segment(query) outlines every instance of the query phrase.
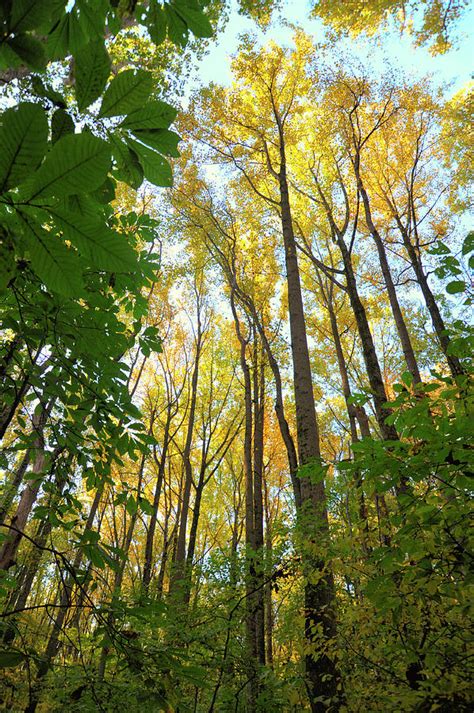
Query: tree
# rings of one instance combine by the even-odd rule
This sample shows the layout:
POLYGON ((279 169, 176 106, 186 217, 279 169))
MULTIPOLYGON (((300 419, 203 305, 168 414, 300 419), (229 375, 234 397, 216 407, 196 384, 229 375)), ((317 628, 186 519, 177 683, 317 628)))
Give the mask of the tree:
POLYGON ((443 53, 449 50, 453 41, 453 33, 456 23, 466 10, 467 2, 462 0, 431 3, 425 0, 421 4, 423 14, 421 18, 416 14, 421 8, 414 2, 404 2, 400 0, 377 0, 369 5, 359 0, 351 0, 342 6, 336 6, 328 0, 314 0, 312 12, 340 34, 350 33, 353 37, 363 33, 373 36, 388 25, 389 21, 394 22, 396 27, 413 35, 416 45, 428 44, 431 54, 443 53))

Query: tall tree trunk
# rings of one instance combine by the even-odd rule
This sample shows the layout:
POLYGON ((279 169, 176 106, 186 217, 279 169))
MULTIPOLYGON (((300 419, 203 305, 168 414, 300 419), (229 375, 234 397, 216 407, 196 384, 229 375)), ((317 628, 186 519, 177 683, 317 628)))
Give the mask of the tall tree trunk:
POLYGON ((254 560, 255 617, 257 656, 260 664, 265 666, 264 574, 264 538, 263 515, 263 473, 264 439, 265 391, 265 364, 262 352, 257 338, 255 324, 253 330, 253 401, 254 405, 253 418, 253 498, 255 555, 254 560))
MULTIPOLYGON (((27 484, 23 491, 15 513, 11 519, 9 527, 11 528, 9 537, 0 551, 0 570, 7 570, 15 564, 15 560, 18 549, 23 537, 23 533, 28 519, 39 492, 43 479, 38 477, 27 484)), ((32 473, 39 476, 43 473, 46 465, 51 469, 54 465, 55 461, 62 450, 62 447, 56 447, 52 454, 47 454, 44 448, 44 440, 43 433, 36 439, 34 448, 36 453, 33 464, 32 473)))
POLYGON ((271 518, 268 493, 268 487, 264 478, 265 527, 265 552, 266 560, 268 564, 266 570, 266 580, 264 596, 265 596, 265 660, 268 667, 273 668, 273 630, 274 620, 272 594, 272 588, 271 573, 273 562, 272 552, 273 548, 272 537, 271 518))
POLYGON ((421 383, 421 377, 408 330, 400 307, 385 248, 383 241, 374 223, 368 195, 362 180, 360 170, 360 157, 358 152, 353 160, 353 164, 359 191, 362 199, 366 221, 368 228, 377 248, 381 268, 393 316, 402 347, 402 349, 407 367, 413 378, 415 383, 421 383))
MULTIPOLYGON (((33 370, 36 365, 41 353, 42 346, 40 346, 31 361, 31 369, 22 372, 19 383, 14 382, 14 395, 10 404, 9 399, 5 402, 4 394, 0 393, 0 440, 3 439, 7 429, 13 419, 17 409, 30 388, 31 384, 30 382, 33 370)), ((52 361, 50 356, 37 369, 37 375, 42 374, 52 361)))
POLYGON ((259 692, 258 670, 257 666, 259 659, 255 588, 255 552, 256 548, 255 537, 254 506, 253 461, 252 445, 253 437, 252 380, 246 354, 248 341, 243 335, 235 304, 235 296, 233 288, 231 294, 231 307, 234 319, 235 330, 240 346, 240 364, 244 380, 245 415, 244 420, 244 466, 245 488, 245 531, 246 553, 246 574, 245 578, 246 594, 246 626, 247 674, 248 679, 247 694, 247 706, 249 713, 256 711, 257 700, 259 692))
POLYGON ((177 537, 175 557, 173 563, 173 573, 169 591, 179 590, 186 577, 186 541, 191 490, 193 480, 192 473, 191 451, 193 438, 197 397, 197 392, 203 335, 203 328, 201 318, 201 299, 199 294, 196 290, 197 322, 197 328, 195 354, 191 384, 190 402, 186 438, 183 453, 184 477, 184 485, 181 506, 181 512, 177 537))
MULTIPOLYGON (((300 465, 320 464, 319 434, 316 416, 311 370, 296 245, 293 227, 286 170, 286 158, 283 126, 281 118, 275 108, 275 118, 278 124, 280 147, 280 168, 279 172, 280 208, 286 267, 295 400, 298 449, 300 465)), ((336 631, 334 582, 330 567, 322 558, 305 554, 305 635, 309 651, 305 657, 307 683, 312 713, 322 713, 327 707, 320 699, 337 701, 338 673, 334 662, 326 653, 322 653, 317 638, 321 632, 326 642, 333 641, 336 631), (319 581, 314 583, 315 573, 319 581)), ((308 522, 308 515, 315 532, 310 537, 320 544, 329 536, 328 518, 324 482, 312 483, 310 478, 303 476, 301 482, 302 513, 304 521, 308 522)))
POLYGON ((359 295, 351 258, 349 252, 342 236, 338 233, 337 241, 343 260, 347 289, 351 305, 357 324, 367 374, 373 397, 376 417, 382 436, 386 440, 398 440, 398 435, 394 426, 385 422, 391 411, 386 407, 387 398, 381 370, 365 309, 359 295))
POLYGON ((169 433, 171 422, 171 412, 168 408, 163 439, 162 452, 158 464, 158 470, 154 493, 153 506, 153 511, 151 515, 146 537, 142 585, 144 591, 147 595, 152 577, 153 567, 153 553, 154 541, 158 517, 160 498, 164 480, 165 468, 169 442, 169 433))
MULTIPOLYGON (((34 538, 34 543, 31 547, 31 555, 26 564, 24 575, 17 589, 12 596, 8 605, 8 609, 21 611, 25 607, 43 555, 43 549, 52 530, 52 526, 50 518, 40 521, 34 538)), ((58 478, 56 484, 57 491, 50 502, 50 508, 53 510, 59 499, 66 482, 64 471, 58 478)), ((10 644, 15 638, 16 630, 14 626, 8 626, 5 633, 4 638, 5 643, 10 644)))
POLYGON ((402 237, 403 243, 425 301, 426 306, 430 315, 433 326, 442 350, 445 356, 452 375, 456 376, 464 373, 464 370, 458 357, 449 353, 451 342, 447 329, 436 301, 429 285, 427 275, 425 274, 419 253, 411 241, 408 231, 402 222, 398 214, 392 206, 392 210, 402 237))
MULTIPOLYGON (((352 395, 346 361, 344 354, 335 311, 333 301, 333 283, 328 286, 327 294, 325 294, 326 304, 330 319, 331 328, 345 402, 349 420, 352 445, 358 442, 357 424, 358 420, 356 407, 351 400, 352 395)), ((369 529, 367 508, 363 488, 362 477, 358 470, 355 474, 355 482, 358 490, 359 508, 359 515, 362 525, 362 545, 365 552, 368 553, 368 535, 369 529)), ((371 436, 364 429, 364 432, 361 433, 362 437, 371 436)), ((318 273, 321 290, 323 288, 322 281, 318 273)))
POLYGON ((42 408, 38 414, 33 414, 32 421, 32 430, 36 435, 33 445, 27 449, 19 465, 15 471, 12 479, 6 487, 6 491, 3 497, 2 504, 0 508, 0 523, 3 523, 6 517, 21 484, 26 471, 29 465, 32 456, 38 449, 44 448, 44 429, 53 406, 52 400, 42 408))

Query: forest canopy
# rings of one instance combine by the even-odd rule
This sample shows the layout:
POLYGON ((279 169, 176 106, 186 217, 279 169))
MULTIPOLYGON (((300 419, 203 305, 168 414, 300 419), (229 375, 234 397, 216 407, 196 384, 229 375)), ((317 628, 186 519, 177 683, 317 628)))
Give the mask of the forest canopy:
POLYGON ((212 713, 407 711, 472 711, 472 386, 474 233, 469 230, 472 84, 450 86, 431 75, 404 71, 396 56, 370 62, 359 52, 362 41, 375 58, 398 33, 440 68, 460 41, 465 2, 311 2, 300 25, 284 2, 205 0, 6 0, 0 7, 0 710, 18 713, 149 711, 212 713), (237 35, 227 82, 215 61, 212 83, 204 78, 203 63, 223 39, 237 35))

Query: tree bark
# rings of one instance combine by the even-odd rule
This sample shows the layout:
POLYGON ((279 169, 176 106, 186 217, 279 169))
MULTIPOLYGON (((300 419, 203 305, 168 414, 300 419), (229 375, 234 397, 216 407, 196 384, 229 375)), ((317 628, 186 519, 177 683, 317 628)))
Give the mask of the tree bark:
POLYGON ((425 301, 426 306, 430 315, 433 326, 442 350, 445 356, 450 370, 453 377, 463 374, 464 370, 458 357, 450 353, 451 340, 437 303, 429 285, 427 275, 425 274, 419 253, 411 241, 408 231, 402 222, 399 216, 392 207, 399 230, 402 236, 403 243, 425 301))
POLYGON ((190 402, 186 438, 183 453, 184 475, 184 485, 181 506, 181 512, 177 537, 175 557, 173 563, 173 572, 169 591, 179 590, 186 577, 186 541, 190 502, 191 490, 193 479, 192 471, 191 452, 194 430, 200 362, 203 339, 203 329, 201 311, 201 297, 196 287, 197 334, 196 335, 195 354, 191 384, 190 402))
MULTIPOLYGON (((299 462, 301 466, 320 463, 319 433, 316 416, 311 370, 295 237, 293 227, 286 170, 286 158, 283 126, 281 118, 274 107, 275 118, 278 126, 280 149, 280 167, 278 176, 280 196, 280 211, 285 254, 294 385, 299 462)), ((309 651, 305 657, 307 684, 312 713, 322 713, 328 706, 320 700, 336 702, 338 695, 337 691, 339 676, 334 661, 326 653, 321 652, 317 637, 322 633, 325 643, 334 640, 336 631, 334 582, 331 570, 321 557, 305 554, 305 635, 309 651), (314 583, 315 573, 319 580, 314 583)), ((315 532, 309 537, 319 540, 319 546, 329 535, 329 530, 324 481, 313 483, 309 477, 301 476, 302 515, 307 524, 308 515, 315 532)))
POLYGON ((415 383, 421 383, 421 377, 408 330, 401 310, 386 253, 385 246, 373 220, 369 198, 361 177, 360 166, 360 157, 358 151, 353 162, 359 192, 362 198, 367 226, 376 245, 380 264, 393 316, 407 367, 412 376, 415 383))

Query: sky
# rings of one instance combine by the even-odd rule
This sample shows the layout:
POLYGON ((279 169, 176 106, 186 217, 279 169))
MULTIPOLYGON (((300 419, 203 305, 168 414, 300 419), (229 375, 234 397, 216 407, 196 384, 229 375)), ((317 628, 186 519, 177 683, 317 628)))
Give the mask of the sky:
MULTIPOLYGON (((474 53, 472 39, 472 29, 474 25, 474 4, 469 11, 457 26, 459 40, 456 48, 443 55, 432 57, 425 48, 414 47, 409 37, 405 35, 401 37, 399 33, 386 31, 381 35, 379 43, 374 39, 368 41, 359 36, 356 41, 352 40, 345 41, 341 44, 367 66, 372 68, 375 75, 383 71, 384 59, 390 59, 393 66, 399 67, 415 79, 431 73, 436 84, 450 83, 447 95, 454 93, 472 77, 474 53)), ((257 28, 254 21, 239 16, 234 4, 225 31, 219 35, 217 43, 211 42, 209 53, 201 60, 198 72, 198 77, 204 86, 212 81, 221 84, 229 84, 231 80, 230 62, 231 56, 237 49, 240 33, 249 32, 256 34, 259 42, 264 42, 271 39, 282 44, 288 44, 291 37, 291 30, 280 21, 274 21, 265 34, 257 28)), ((306 0, 284 0, 281 15, 282 19, 300 25, 318 41, 324 41, 325 28, 320 20, 309 19, 309 9, 310 3, 306 0)))

